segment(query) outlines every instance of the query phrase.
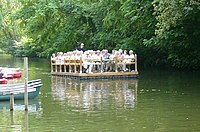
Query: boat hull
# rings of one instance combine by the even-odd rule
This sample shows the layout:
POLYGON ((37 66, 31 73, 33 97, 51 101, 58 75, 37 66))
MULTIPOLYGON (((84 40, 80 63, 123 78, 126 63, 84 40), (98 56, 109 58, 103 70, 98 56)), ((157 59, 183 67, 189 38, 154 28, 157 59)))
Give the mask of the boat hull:
POLYGON ((20 78, 22 75, 22 73, 19 68, 6 68, 0 67, 0 73, 1 71, 0 78, 3 78, 10 79, 15 78, 20 78))
MULTIPOLYGON (((1 84, 0 87, 0 101, 3 101, 10 100, 11 93, 12 94, 14 95, 14 99, 16 100, 20 100, 24 99, 25 89, 25 84, 23 83, 18 83, 16 84, 1 84)), ((28 81, 27 87, 28 97, 30 99, 32 99, 38 96, 41 86, 42 86, 41 79, 37 79, 39 80, 34 80, 28 81)))
MULTIPOLYGON (((37 87, 35 91, 28 92, 28 98, 30 99, 34 99, 35 98, 39 95, 40 87, 38 87, 38 89, 37 87)), ((17 100, 23 100, 24 98, 24 93, 17 93, 19 94, 14 94, 14 99, 17 100)), ((7 95, 0 95, 0 99, 1 101, 5 101, 10 100, 10 94, 5 94, 7 95)))
POLYGON ((3 79, 5 78, 1 79, 0 80, 0 84, 7 84, 8 80, 7 82, 7 79, 3 79))

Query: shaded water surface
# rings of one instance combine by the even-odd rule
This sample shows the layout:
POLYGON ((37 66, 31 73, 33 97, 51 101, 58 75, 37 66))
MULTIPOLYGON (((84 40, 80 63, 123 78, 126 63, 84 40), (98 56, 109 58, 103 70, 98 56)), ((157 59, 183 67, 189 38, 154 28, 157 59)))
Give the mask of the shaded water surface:
MULTIPOLYGON (((1 117, 0 124, 0 131, 4 132, 11 131, 27 131, 34 132, 45 131, 72 132, 76 131, 85 132, 92 131, 102 132, 106 131, 111 132, 133 132, 131 131, 144 132, 195 132, 200 131, 200 87, 199 72, 180 72, 160 70, 141 70, 139 79, 101 80, 73 80, 61 77, 54 76, 50 76, 50 64, 48 60, 40 59, 35 59, 29 58, 29 80, 41 78, 43 84, 39 97, 33 100, 29 100, 29 112, 24 112, 24 105, 23 101, 15 101, 14 113, 9 111, 9 102, 0 102, 0 113, 1 117)), ((10 56, 0 55, 0 66, 20 67, 23 72, 23 58, 15 58, 10 56)), ((23 78, 16 80, 10 82, 23 82, 23 78)))

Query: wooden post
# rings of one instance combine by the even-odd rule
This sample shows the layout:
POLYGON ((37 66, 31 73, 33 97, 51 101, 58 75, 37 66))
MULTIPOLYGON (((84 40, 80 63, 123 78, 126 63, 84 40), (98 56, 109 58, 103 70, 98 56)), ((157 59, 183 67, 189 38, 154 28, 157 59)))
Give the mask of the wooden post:
POLYGON ((115 72, 118 72, 118 60, 116 56, 115 61, 115 63, 116 67, 115 72))
POLYGON ((71 57, 69 60, 69 73, 71 73, 71 57))
POLYGON ((100 66, 101 64, 100 68, 101 66, 101 74, 103 71, 103 61, 101 56, 100 66))
POLYGON ((13 111, 14 109, 14 94, 12 92, 10 95, 10 111, 13 111))
POLYGON ((55 72, 57 72, 57 59, 55 62, 55 72))
POLYGON ((64 72, 66 72, 66 60, 64 58, 64 72))
POLYGON ((24 96, 25 110, 26 112, 28 109, 28 59, 26 56, 24 59, 24 71, 25 75, 24 73, 25 77, 24 80, 26 81, 24 82, 25 84, 24 83, 25 91, 24 96))
POLYGON ((80 57, 80 73, 82 73, 82 57, 80 57))
POLYGON ((137 72, 137 54, 135 54, 135 72, 137 72))
POLYGON ((62 72, 62 66, 61 61, 59 66, 60 66, 59 72, 62 72))
POLYGON ((74 73, 78 72, 77 71, 77 62, 75 58, 74 63, 74 73))

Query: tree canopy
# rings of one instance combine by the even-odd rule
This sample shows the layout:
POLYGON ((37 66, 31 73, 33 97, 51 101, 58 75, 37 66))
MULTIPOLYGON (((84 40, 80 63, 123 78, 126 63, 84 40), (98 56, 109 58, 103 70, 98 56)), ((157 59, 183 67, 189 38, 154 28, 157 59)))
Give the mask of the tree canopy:
POLYGON ((185 68, 200 69, 200 41, 198 37, 200 36, 200 2, 196 0, 134 0, 54 0, 0 0, 0 23, 1 27, 0 34, 0 43, 1 49, 10 54, 17 56, 48 57, 53 53, 60 51, 64 52, 75 49, 81 42, 85 43, 87 49, 107 49, 111 51, 113 49, 120 49, 127 50, 132 49, 138 54, 140 63, 150 66, 159 66, 164 65, 179 68, 185 68))

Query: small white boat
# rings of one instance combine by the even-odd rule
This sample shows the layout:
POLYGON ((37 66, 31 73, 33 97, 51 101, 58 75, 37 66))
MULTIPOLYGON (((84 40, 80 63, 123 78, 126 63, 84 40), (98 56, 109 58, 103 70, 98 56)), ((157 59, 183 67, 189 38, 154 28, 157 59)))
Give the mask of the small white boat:
MULTIPOLYGON (((19 100, 24 99, 25 87, 24 83, 18 83, 14 84, 1 84, 0 87, 0 100, 3 101, 10 100, 10 96, 12 92, 14 94, 14 98, 15 100, 19 100)), ((39 80, 34 80, 28 81, 28 98, 31 99, 32 99, 38 96, 41 86, 42 86, 41 79, 37 79, 39 80)))

